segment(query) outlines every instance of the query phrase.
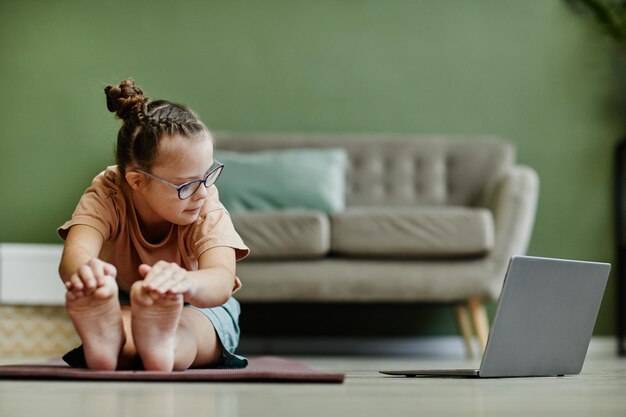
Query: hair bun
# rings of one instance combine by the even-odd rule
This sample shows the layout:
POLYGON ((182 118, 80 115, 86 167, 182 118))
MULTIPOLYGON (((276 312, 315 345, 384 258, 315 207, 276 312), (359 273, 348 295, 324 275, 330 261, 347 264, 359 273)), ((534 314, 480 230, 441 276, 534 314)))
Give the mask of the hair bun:
POLYGON ((114 112, 120 119, 126 119, 133 109, 147 100, 140 88, 136 86, 132 80, 128 79, 115 86, 107 86, 104 90, 106 97, 107 108, 110 112, 114 112))

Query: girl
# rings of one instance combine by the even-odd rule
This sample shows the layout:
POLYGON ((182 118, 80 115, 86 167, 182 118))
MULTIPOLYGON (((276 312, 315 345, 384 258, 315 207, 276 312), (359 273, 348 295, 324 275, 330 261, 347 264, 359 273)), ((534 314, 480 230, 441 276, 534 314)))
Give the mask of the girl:
POLYGON ((215 182, 224 166, 213 159, 213 139, 208 129, 191 110, 182 105, 163 100, 149 101, 130 79, 116 86, 105 87, 107 108, 123 121, 117 137, 116 166, 109 167, 97 176, 81 198, 70 220, 57 229, 65 244, 59 270, 66 287, 66 309, 83 343, 82 350, 86 366, 91 369, 108 370, 132 368, 138 357, 145 370, 170 371, 205 366, 245 367, 247 360, 234 354, 239 335, 239 304, 230 296, 242 286, 235 274, 235 262, 248 254, 248 249, 234 229, 228 213, 219 201, 215 182))

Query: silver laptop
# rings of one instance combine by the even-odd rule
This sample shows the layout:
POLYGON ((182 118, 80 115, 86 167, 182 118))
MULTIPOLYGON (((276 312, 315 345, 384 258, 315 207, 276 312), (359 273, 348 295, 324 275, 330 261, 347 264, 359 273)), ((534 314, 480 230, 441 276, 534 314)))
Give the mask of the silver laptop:
POLYGON ((582 368, 611 268, 610 264, 580 261, 521 256, 514 256, 510 261, 505 278, 496 313, 481 364, 480 369, 380 371, 386 375, 425 376, 498 377, 551 376, 561 376, 567 374, 579 374, 582 368))

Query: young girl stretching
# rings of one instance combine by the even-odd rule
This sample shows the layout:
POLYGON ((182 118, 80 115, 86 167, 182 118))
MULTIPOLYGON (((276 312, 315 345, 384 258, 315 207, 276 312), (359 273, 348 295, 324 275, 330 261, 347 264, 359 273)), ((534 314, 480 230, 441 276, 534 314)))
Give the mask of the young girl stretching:
POLYGON ((109 167, 97 176, 81 198, 70 220, 61 226, 58 231, 65 244, 59 270, 66 287, 66 309, 83 343, 82 349, 87 367, 91 369, 108 370, 133 368, 139 358, 144 369, 166 371, 205 366, 244 367, 247 360, 234 354, 239 338, 239 304, 230 296, 242 286, 235 273, 235 262, 247 255, 248 249, 234 229, 228 213, 219 201, 215 182, 224 166, 213 159, 213 140, 209 131, 193 111, 182 105, 163 100, 149 101, 130 79, 118 85, 105 87, 107 108, 123 121, 117 137, 116 166, 109 167))

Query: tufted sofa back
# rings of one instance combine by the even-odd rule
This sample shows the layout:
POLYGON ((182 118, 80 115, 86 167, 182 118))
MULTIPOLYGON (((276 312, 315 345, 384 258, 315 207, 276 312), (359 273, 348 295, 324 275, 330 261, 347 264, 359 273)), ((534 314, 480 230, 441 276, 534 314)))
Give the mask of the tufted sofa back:
POLYGON ((500 174, 514 163, 515 151, 512 144, 492 137, 400 136, 396 135, 324 134, 265 134, 217 133, 215 149, 245 152, 298 148, 342 148, 347 151, 349 159, 346 181, 346 202, 348 206, 403 206, 426 205, 432 206, 449 205, 476 206, 483 192, 500 174))

